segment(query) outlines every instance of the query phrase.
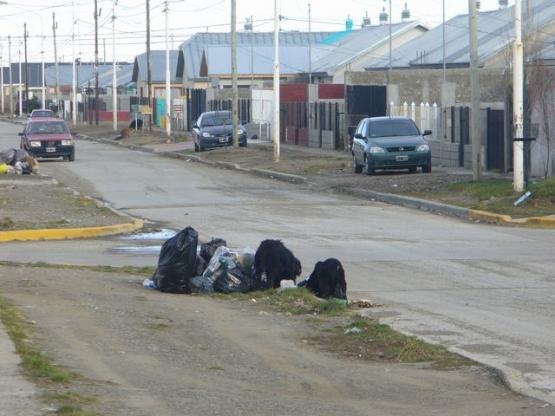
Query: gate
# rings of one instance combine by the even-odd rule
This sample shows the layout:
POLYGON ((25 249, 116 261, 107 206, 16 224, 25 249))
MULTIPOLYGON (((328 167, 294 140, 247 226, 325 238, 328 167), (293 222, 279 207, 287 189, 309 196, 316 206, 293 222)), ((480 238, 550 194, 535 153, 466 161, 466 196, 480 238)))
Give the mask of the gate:
POLYGON ((206 111, 206 90, 202 89, 187 89, 187 130, 191 130, 194 123, 202 113, 206 111))
POLYGON ((465 145, 470 143, 470 107, 459 107, 460 115, 460 124, 459 154, 459 166, 464 168, 465 156, 465 145))
POLYGON ((489 108, 487 110, 487 166, 488 170, 492 170, 505 171, 505 134, 504 130, 505 116, 503 110, 493 110, 489 108))
POLYGON ((349 137, 351 141, 354 132, 360 120, 366 117, 379 117, 387 115, 387 90, 386 86, 365 85, 347 85, 346 90, 345 130, 344 134, 349 137))

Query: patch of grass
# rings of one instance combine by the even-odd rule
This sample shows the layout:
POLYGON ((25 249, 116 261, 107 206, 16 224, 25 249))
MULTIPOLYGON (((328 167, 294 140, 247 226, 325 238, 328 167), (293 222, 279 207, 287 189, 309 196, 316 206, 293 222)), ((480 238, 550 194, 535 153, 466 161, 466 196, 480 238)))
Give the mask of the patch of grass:
POLYGON ((45 380, 56 383, 66 383, 74 378, 74 374, 57 366, 40 352, 30 341, 28 334, 28 327, 25 319, 19 311, 9 302, 5 299, 0 297, 0 319, 4 325, 8 334, 14 343, 17 352, 21 358, 22 362, 21 364, 28 376, 45 380))
POLYGON ((95 397, 83 395, 79 393, 71 391, 66 391, 68 392, 52 394, 48 396, 48 399, 57 401, 65 403, 66 405, 71 403, 76 404, 92 404, 97 402, 99 400, 95 397))
POLYGON ((531 182, 529 189, 533 193, 532 197, 518 207, 512 205, 519 195, 514 194, 511 180, 500 179, 464 182, 453 184, 447 186, 425 194, 413 194, 416 196, 428 199, 433 199, 452 204, 474 209, 488 211, 496 213, 510 215, 516 218, 550 215, 555 214, 555 178, 531 182))
POLYGON ((77 406, 65 405, 61 407, 56 411, 56 415, 71 416, 95 416, 95 414, 87 411, 82 410, 81 408, 77 406))
POLYGON ((325 315, 332 316, 339 315, 347 311, 347 304, 344 300, 338 299, 333 299, 323 300, 316 297, 306 288, 296 288, 279 292, 275 289, 246 293, 214 294, 210 295, 215 298, 242 301, 246 301, 254 299, 259 303, 270 306, 282 312, 289 313, 296 315, 309 314, 325 315))
POLYGON ((0 230, 9 230, 14 229, 16 224, 15 223, 10 217, 5 217, 0 219, 0 230))
POLYGON ((151 277, 154 273, 156 268, 149 266, 140 267, 130 266, 95 266, 81 265, 59 264, 53 264, 41 262, 29 263, 22 263, 6 261, 0 261, 0 266, 11 267, 24 267, 41 268, 60 269, 81 270, 85 270, 97 272, 130 274, 134 275, 151 277))
POLYGON ((430 362, 434 368, 445 369, 452 369, 474 364, 473 362, 448 351, 444 347, 427 343, 415 337, 405 335, 394 330, 389 326, 370 319, 357 319, 344 326, 338 326, 327 330, 325 335, 317 336, 310 339, 311 343, 331 352, 335 352, 348 357, 372 361, 380 361, 404 363, 411 363, 430 362))

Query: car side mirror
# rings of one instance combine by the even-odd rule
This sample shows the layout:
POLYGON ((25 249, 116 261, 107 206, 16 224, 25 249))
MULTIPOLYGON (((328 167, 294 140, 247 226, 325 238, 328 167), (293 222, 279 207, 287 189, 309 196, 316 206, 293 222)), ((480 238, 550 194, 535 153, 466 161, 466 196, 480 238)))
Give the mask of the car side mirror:
POLYGON ((194 123, 193 126, 193 128, 198 129, 199 128, 197 123, 194 123))
POLYGON ((432 135, 432 131, 430 130, 426 130, 423 132, 423 136, 428 136, 432 135))
POLYGON ((358 133, 354 135, 354 138, 357 139, 364 139, 364 137, 360 134, 358 133))

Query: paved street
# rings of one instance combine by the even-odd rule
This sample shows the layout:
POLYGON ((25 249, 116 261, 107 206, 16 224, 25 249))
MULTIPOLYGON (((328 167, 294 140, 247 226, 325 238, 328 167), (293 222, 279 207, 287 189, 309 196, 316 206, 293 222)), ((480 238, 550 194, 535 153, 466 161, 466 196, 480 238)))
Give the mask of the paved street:
MULTIPOLYGON (((344 263, 351 296, 372 298, 385 304, 384 321, 397 328, 449 346, 484 363, 503 369, 515 389, 555 403, 555 313, 553 307, 555 300, 555 231, 514 229, 468 223, 416 211, 329 194, 311 192, 310 187, 300 187, 232 172, 88 142, 79 141, 77 147, 76 162, 41 162, 41 171, 86 193, 110 202, 116 208, 176 229, 191 225, 205 237, 222 236, 235 246, 255 247, 263 238, 281 238, 303 262, 303 274, 308 274, 317 260, 335 256, 344 263)), ((21 243, 0 246, 0 260, 34 261, 49 260, 60 263, 144 264, 157 256, 116 255, 109 248, 123 244, 115 241, 87 242, 21 243)), ((0 149, 16 145, 18 127, 0 122, 0 149)))

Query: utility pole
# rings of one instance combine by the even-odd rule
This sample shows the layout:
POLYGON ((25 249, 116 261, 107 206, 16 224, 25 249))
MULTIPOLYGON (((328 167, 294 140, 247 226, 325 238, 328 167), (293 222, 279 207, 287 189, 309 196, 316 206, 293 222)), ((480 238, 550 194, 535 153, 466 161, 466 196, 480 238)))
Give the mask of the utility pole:
POLYGON ((59 109, 60 105, 59 104, 60 99, 59 78, 59 65, 57 53, 56 32, 56 26, 57 26, 55 18, 55 12, 52 13, 53 21, 53 27, 52 25, 53 33, 54 52, 55 66, 55 76, 56 80, 55 83, 56 105, 56 113, 59 113, 59 109))
POLYGON ((22 84, 22 71, 21 50, 21 42, 19 42, 18 53, 18 62, 19 60, 18 69, 19 74, 18 79, 19 83, 18 84, 18 91, 19 103, 18 107, 19 113, 19 117, 22 117, 23 113, 23 109, 22 84))
POLYGON ((13 84, 12 67, 12 63, 11 59, 12 55, 11 48, 11 36, 8 36, 8 48, 9 74, 8 72, 9 78, 9 96, 10 112, 13 116, 14 111, 13 104, 13 84))
POLYGON ((309 85, 312 84, 312 58, 311 25, 311 4, 309 1, 308 6, 308 56, 308 73, 309 71, 308 77, 309 85))
POLYGON ((170 60, 169 39, 168 35, 169 17, 169 5, 167 0, 166 0, 165 5, 165 30, 166 64, 165 84, 166 90, 166 130, 167 136, 170 137, 171 135, 171 86, 170 82, 171 78, 170 67, 170 60))
POLYGON ((99 72, 98 68, 99 64, 98 36, 98 0, 94 0, 94 11, 95 33, 95 93, 95 123, 98 127, 99 123, 99 72))
POLYGON ((77 84, 76 67, 75 44, 75 18, 74 1, 72 1, 72 101, 72 123, 74 127, 77 123, 77 84))
POLYGON ((480 114, 480 92, 478 66, 478 52, 477 29, 477 22, 478 16, 476 0, 469 0, 469 16, 470 38, 470 64, 471 98, 471 122, 472 154, 473 180, 478 181, 481 177, 481 149, 480 114))
POLYGON ((515 38, 513 56, 513 118, 514 122, 513 155, 513 183, 514 191, 520 193, 524 191, 524 141, 523 117, 524 103, 524 65, 522 35, 522 5, 521 0, 515 0, 514 10, 515 10, 514 22, 515 26, 515 38))
MULTIPOLYGON (((148 100, 148 107, 151 108, 152 100, 152 84, 151 61, 150 38, 150 1, 146 0, 146 33, 147 65, 147 80, 148 94, 147 92, 148 100)), ((149 126, 149 130, 153 129, 152 128, 152 119, 150 118, 149 126)))
POLYGON ((24 47, 25 69, 25 103, 26 101, 25 107, 25 111, 28 115, 29 111, 29 99, 28 78, 28 64, 27 43, 27 27, 25 22, 24 25, 24 47))
POLYGON ((42 104, 41 108, 44 109, 46 108, 46 97, 45 76, 45 72, 44 51, 44 36, 42 36, 41 43, 41 98, 42 104))
POLYGON ((238 88, 237 81, 238 83, 237 66, 237 45, 236 22, 236 0, 231 0, 231 59, 232 81, 232 141, 234 147, 238 147, 238 88))
POLYGON ((2 114, 3 114, 5 110, 4 93, 4 78, 3 57, 3 44, 0 43, 0 86, 1 94, 0 101, 1 99, 0 105, 0 109, 2 114))
POLYGON ((389 59, 388 80, 388 84, 392 83, 391 82, 392 70, 392 16, 392 0, 389 0, 389 59))
POLYGON ((103 38, 103 65, 107 64, 106 63, 106 40, 107 39, 103 38))
POLYGON ((115 25, 116 19, 115 8, 117 4, 117 0, 113 0, 112 21, 112 85, 112 99, 113 121, 113 130, 116 131, 118 130, 118 93, 117 78, 116 55, 115 30, 115 25))
POLYGON ((445 0, 443 0, 442 3, 442 19, 443 23, 442 28, 442 32, 443 54, 443 82, 445 85, 446 81, 446 24, 445 26, 446 20, 445 0))
POLYGON ((280 161, 280 67, 279 44, 280 22, 280 0, 274 0, 274 76, 273 80, 274 100, 274 112, 273 139, 274 161, 276 163, 280 161))

